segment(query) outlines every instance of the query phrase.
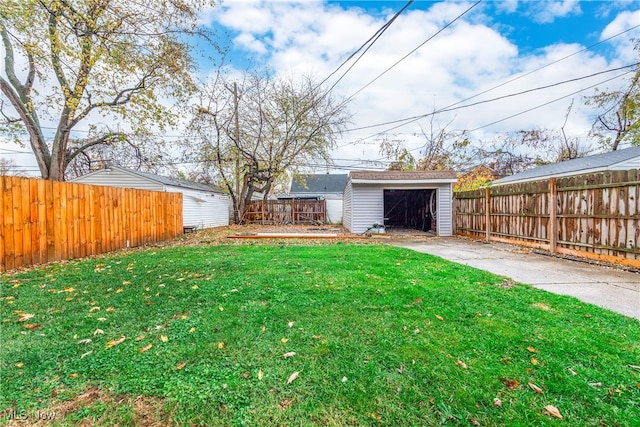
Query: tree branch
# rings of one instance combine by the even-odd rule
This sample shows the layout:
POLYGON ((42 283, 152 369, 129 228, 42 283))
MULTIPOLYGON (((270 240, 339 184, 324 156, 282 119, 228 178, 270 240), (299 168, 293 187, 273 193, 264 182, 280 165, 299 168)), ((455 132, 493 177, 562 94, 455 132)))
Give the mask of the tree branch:
POLYGON ((126 134, 122 132, 112 132, 105 134, 87 141, 84 144, 70 152, 66 156, 66 160, 67 164, 71 162, 77 156, 88 149, 94 146, 111 143, 115 141, 120 138, 126 138, 126 134))

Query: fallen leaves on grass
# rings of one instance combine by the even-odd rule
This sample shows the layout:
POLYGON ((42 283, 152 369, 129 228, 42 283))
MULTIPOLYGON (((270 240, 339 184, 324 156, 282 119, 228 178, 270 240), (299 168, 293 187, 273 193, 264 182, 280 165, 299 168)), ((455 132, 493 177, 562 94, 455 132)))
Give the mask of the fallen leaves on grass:
POLYGON ((262 370, 262 369, 259 369, 257 376, 259 381, 263 381, 262 380, 264 376, 264 374, 262 370))
POLYGON ((500 378, 500 380, 505 386, 508 390, 513 390, 519 387, 519 382, 516 380, 508 379, 504 378, 500 378))
POLYGON ((126 338, 125 336, 122 336, 118 339, 111 340, 106 344, 106 348, 108 349, 118 345, 122 343, 126 338))
POLYGON ((544 394, 544 391, 539 387, 533 383, 531 382, 528 383, 529 388, 530 388, 534 391, 539 394, 544 394))
POLYGON ((283 355, 283 356, 285 359, 294 357, 296 354, 296 352, 295 352, 291 351, 293 352, 288 352, 284 354, 283 355))
POLYGON ((26 323, 23 327, 32 331, 34 331, 40 328, 41 326, 40 324, 26 323))
POLYGON ((299 374, 299 372, 297 371, 293 373, 292 373, 288 379, 287 382, 287 384, 290 384, 298 378, 299 374))
POLYGON ((23 312, 18 310, 19 311, 15 311, 15 315, 16 314, 19 316, 17 320, 19 322, 24 322, 36 316, 34 314, 26 313, 23 312))
POLYGON ((82 359, 87 356, 93 353, 93 350, 89 351, 81 355, 80 359, 82 359))
POLYGON ((22 368, 24 365, 24 363, 22 362, 19 362, 15 363, 15 366, 18 368, 22 368))
POLYGON ((287 338, 282 338, 281 341, 282 343, 286 343, 290 340, 287 338))
POLYGON ((536 365, 540 364, 539 363, 537 359, 535 358, 531 358, 531 364, 536 365))
POLYGON ((153 345, 151 344, 149 344, 145 346, 139 350, 139 353, 143 353, 147 351, 153 347, 153 345))
POLYGON ((443 321, 444 321, 444 317, 440 315, 438 315, 436 314, 435 316, 438 320, 443 321))
POLYGON ((283 399, 280 403, 279 405, 281 409, 285 409, 291 406, 293 402, 295 399, 295 397, 293 397, 289 399, 283 399))
POLYGON ((82 339, 78 341, 78 344, 88 344, 92 342, 92 340, 87 338, 88 339, 82 339))
POLYGON ((458 360, 456 361, 456 365, 461 367, 461 368, 466 370, 467 368, 468 370, 468 366, 463 362, 464 361, 458 360))
POLYGON ((527 350, 532 353, 536 353, 539 351, 532 346, 528 346, 530 347, 527 347, 527 350))
POLYGON ((178 364, 175 369, 178 370, 179 370, 183 369, 186 365, 186 363, 184 362, 182 362, 178 364))
POLYGON ((218 349, 223 349, 225 347, 225 343, 223 342, 219 342, 217 345, 218 349))
POLYGON ((493 399, 494 405, 498 407, 502 407, 502 400, 496 397, 496 398, 493 399))
POLYGON ((563 419, 563 417, 560 413, 557 407, 556 407, 552 405, 548 405, 544 407, 545 411, 545 414, 559 419, 563 419))
POLYGON ((169 339, 166 335, 162 335, 159 337, 161 341, 166 343, 167 341, 168 343, 169 339))
POLYGON ((640 366, 636 365, 627 365, 627 367, 628 367, 635 370, 640 370, 640 366))
POLYGON ((288 327, 291 328, 294 326, 295 322, 291 321, 288 322, 288 327))

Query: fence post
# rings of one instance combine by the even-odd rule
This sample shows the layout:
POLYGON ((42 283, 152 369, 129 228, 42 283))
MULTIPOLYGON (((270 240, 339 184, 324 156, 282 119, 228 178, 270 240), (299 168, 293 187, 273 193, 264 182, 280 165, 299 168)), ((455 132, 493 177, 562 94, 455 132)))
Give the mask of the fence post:
POLYGON ((295 200, 293 197, 291 200, 291 215, 292 225, 295 225, 295 208, 296 210, 295 204, 295 200))
POLYGON ((549 181, 549 222, 548 226, 549 240, 549 249, 551 253, 555 253, 557 250, 557 236, 558 232, 557 213, 558 206, 557 193, 557 181, 555 177, 551 177, 549 181))
POLYGON ((490 241, 491 229, 491 212, 490 205, 491 191, 490 187, 486 187, 485 190, 485 226, 486 242, 490 241))

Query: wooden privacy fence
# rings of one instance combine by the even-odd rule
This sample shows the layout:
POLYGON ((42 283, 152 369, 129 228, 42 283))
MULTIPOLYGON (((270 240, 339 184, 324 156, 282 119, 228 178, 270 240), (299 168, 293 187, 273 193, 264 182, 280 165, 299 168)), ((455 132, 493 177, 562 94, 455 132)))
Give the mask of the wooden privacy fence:
POLYGON ((158 192, 50 181, 40 179, 0 176, 0 270, 8 270, 30 265, 83 257, 169 239, 182 233, 182 194, 158 192))
POLYGON ((583 256, 640 267, 640 170, 613 171, 532 182, 495 186, 480 190, 456 193, 454 204, 456 234, 482 238, 489 240, 503 240, 542 248, 552 252, 583 256))
POLYGON ((256 200, 252 201, 248 204, 245 216, 245 221, 250 223, 273 224, 323 224, 326 220, 326 200, 302 200, 288 199, 286 200, 256 200))

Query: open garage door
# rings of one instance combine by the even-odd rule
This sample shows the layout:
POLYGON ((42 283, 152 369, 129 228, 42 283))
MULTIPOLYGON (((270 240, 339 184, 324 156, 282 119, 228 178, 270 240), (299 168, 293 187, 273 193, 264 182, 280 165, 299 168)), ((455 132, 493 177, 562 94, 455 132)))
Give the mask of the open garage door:
POLYGON ((420 189, 418 190, 384 190, 384 222, 385 228, 391 231, 395 229, 399 230, 404 229, 408 229, 417 230, 425 232, 430 231, 437 232, 436 218, 437 204, 437 195, 435 189, 420 189))

